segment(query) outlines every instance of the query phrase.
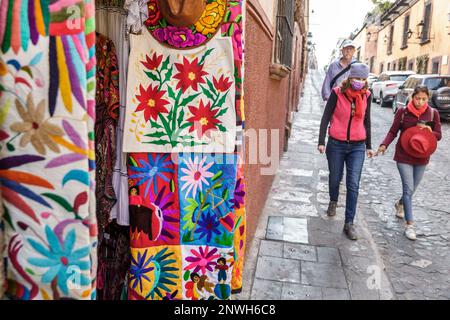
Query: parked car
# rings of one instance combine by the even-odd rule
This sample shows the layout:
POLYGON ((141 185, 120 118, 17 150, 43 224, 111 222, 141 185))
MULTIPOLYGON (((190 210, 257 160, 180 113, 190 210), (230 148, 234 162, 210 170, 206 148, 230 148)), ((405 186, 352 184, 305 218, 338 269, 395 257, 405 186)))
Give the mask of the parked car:
POLYGON ((375 82, 378 78, 378 76, 372 73, 370 73, 368 78, 367 81, 369 86, 369 90, 372 86, 373 82, 375 82))
POLYGON ((398 92, 393 101, 392 108, 394 113, 400 108, 405 107, 409 102, 415 87, 418 85, 426 85, 430 91, 430 96, 429 105, 438 110, 442 118, 450 119, 450 75, 438 75, 413 75, 407 78, 403 85, 401 85, 398 92))
POLYGON ((392 102, 394 97, 397 93, 399 86, 411 75, 416 74, 411 71, 388 71, 380 74, 377 80, 372 85, 373 101, 379 101, 381 107, 387 107, 392 102))

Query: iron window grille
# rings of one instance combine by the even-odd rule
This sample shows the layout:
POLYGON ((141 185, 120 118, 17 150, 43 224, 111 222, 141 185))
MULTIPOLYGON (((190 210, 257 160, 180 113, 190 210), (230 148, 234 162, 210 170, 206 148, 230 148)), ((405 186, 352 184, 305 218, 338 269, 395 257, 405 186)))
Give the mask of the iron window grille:
POLYGON ((294 29, 295 0, 280 0, 279 2, 277 18, 277 29, 275 49, 275 58, 276 62, 282 64, 290 69, 292 66, 292 53, 293 49, 294 29))

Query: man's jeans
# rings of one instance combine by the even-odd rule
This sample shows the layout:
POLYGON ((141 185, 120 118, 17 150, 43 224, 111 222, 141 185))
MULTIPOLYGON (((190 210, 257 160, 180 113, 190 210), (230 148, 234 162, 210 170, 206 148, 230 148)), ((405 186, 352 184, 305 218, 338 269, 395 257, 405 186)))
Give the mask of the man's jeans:
POLYGON ((366 147, 364 142, 358 143, 349 143, 337 141, 330 138, 327 145, 326 152, 329 170, 329 193, 331 201, 338 201, 339 195, 339 186, 343 176, 344 164, 346 165, 346 181, 347 193, 346 200, 345 223, 353 223, 356 211, 361 174, 365 158, 366 147))
POLYGON ((413 165, 401 163, 397 162, 397 166, 401 177, 402 182, 403 194, 401 201, 403 203, 405 215, 405 220, 408 222, 413 222, 412 205, 412 197, 420 183, 423 177, 427 165, 413 165))

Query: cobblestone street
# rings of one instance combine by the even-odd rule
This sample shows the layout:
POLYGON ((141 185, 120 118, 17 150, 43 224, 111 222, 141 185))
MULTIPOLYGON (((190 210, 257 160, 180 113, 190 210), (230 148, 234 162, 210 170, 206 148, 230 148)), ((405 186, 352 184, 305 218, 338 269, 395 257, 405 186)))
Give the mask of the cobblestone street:
MULTIPOLYGON (((419 240, 412 242, 403 236, 404 226, 394 215, 394 203, 401 194, 401 183, 393 157, 394 144, 385 155, 372 160, 366 159, 362 178, 356 224, 360 238, 357 242, 348 241, 342 232, 344 214, 345 192, 341 192, 337 216, 329 219, 325 213, 328 202, 328 174, 326 157, 316 150, 323 105, 319 95, 324 74, 312 69, 307 78, 299 112, 296 116, 288 151, 284 155, 250 250, 244 278, 250 279, 239 298, 264 299, 450 299, 450 279, 448 275, 450 263, 450 211, 448 203, 450 168, 449 164, 450 152, 447 147, 450 143, 450 123, 443 123, 443 137, 414 199, 414 212, 419 240)), ((391 109, 383 109, 375 102, 372 106, 373 147, 376 148, 390 127, 393 117, 391 109)))

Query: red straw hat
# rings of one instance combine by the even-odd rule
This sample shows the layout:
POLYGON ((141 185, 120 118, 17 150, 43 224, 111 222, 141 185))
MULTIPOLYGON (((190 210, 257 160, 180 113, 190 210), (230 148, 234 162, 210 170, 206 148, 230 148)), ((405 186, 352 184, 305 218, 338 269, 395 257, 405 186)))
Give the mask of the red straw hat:
POLYGON ((400 139, 401 145, 405 152, 411 156, 417 158, 428 158, 436 151, 437 147, 437 140, 434 134, 427 129, 418 126, 414 126, 406 130, 402 135, 400 139))

